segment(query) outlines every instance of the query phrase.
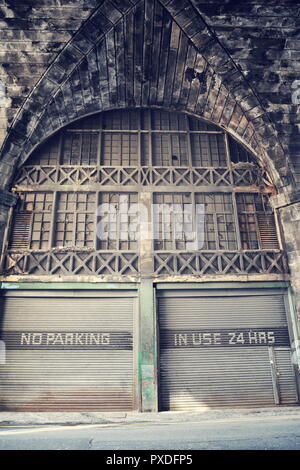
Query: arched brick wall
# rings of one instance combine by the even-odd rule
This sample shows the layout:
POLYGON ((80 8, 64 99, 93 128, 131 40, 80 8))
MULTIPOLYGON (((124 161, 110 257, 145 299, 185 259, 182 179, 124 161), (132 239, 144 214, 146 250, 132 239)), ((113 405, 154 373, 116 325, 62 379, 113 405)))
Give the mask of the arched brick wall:
POLYGON ((12 172, 12 168, 23 163, 38 144, 60 128, 79 117, 104 110, 126 107, 156 106, 188 112, 223 126, 253 151, 269 171, 278 189, 293 182, 288 160, 266 111, 263 105, 241 71, 227 51, 190 1, 142 0, 132 1, 115 6, 106 1, 99 6, 64 48, 50 66, 24 103, 7 137, 2 150, 2 164, 6 165, 7 185, 12 172))

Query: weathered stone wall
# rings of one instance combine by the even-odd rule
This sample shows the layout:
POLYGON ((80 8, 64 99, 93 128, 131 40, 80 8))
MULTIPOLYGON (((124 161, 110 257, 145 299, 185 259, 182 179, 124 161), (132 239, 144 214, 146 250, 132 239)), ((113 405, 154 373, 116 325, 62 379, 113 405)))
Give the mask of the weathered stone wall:
MULTIPOLYGON (((1 190, 0 188, 0 246, 2 247, 5 230, 7 226, 7 223, 9 211, 10 207, 14 207, 17 201, 17 196, 8 192, 9 191, 1 190)), ((1 254, 1 249, 0 252, 1 254)))
MULTIPOLYGON (((298 84, 293 85, 299 78, 300 33, 298 16, 300 5, 298 1, 274 0, 265 1, 252 0, 239 1, 161 0, 160 4, 164 6, 175 21, 215 70, 218 83, 214 91, 218 101, 214 115, 222 114, 222 105, 226 104, 226 112, 221 124, 227 126, 230 113, 234 112, 232 128, 243 140, 253 134, 252 126, 260 127, 262 141, 277 139, 277 144, 268 149, 268 157, 278 159, 277 166, 285 180, 284 186, 292 183, 294 177, 298 182, 300 169, 298 154, 299 141, 298 120, 299 106, 292 103, 292 93, 297 91, 298 84), (245 112, 251 112, 252 122, 248 122, 245 112), (293 170, 293 176, 289 173, 289 163, 293 170), (242 106, 240 111, 232 100, 242 106), (223 60, 225 51, 227 55, 227 63, 223 60)), ((57 57, 90 15, 98 8, 98 13, 82 32, 79 49, 63 56, 65 67, 69 68, 69 61, 78 61, 78 50, 84 52, 88 41, 94 42, 133 7, 136 1, 100 0, 45 0, 38 2, 34 0, 2 0, 0 14, 0 55, 1 59, 0 76, 0 142, 4 140, 8 130, 21 107, 49 66, 57 57)), ((191 59, 183 73, 190 69, 190 79, 194 89, 199 78, 205 86, 209 84, 203 75, 203 64, 191 59)), ((172 60, 176 59, 176 40, 173 32, 172 60)), ((143 24, 131 32, 136 35, 142 34, 143 24)), ((182 58, 185 51, 177 47, 182 58)), ((158 10, 155 21, 160 25, 158 10)), ((252 140, 253 147, 262 152, 252 140)), ((142 81, 148 77, 140 73, 142 81)), ((167 53, 163 65, 169 60, 167 53)), ((163 26, 168 30, 168 20, 163 26)), ((150 38, 146 38, 148 47, 150 38)), ((60 69, 56 69, 56 78, 60 69)))
POLYGON ((49 0, 8 0, 0 2, 0 129, 0 142, 2 143, 6 135, 7 129, 12 123, 14 118, 33 88, 40 79, 50 64, 71 38, 91 12, 100 2, 96 0, 83 0, 63 1, 49 0))
POLYGON ((299 238, 300 230, 300 202, 283 207, 279 211, 281 224, 284 232, 284 247, 288 255, 289 266, 292 274, 291 279, 292 288, 296 299, 296 306, 298 319, 300 323, 300 275, 299 277, 300 269, 300 236, 299 238))
POLYGON ((293 167, 296 180, 300 182, 300 154, 299 145, 300 141, 299 124, 300 106, 292 103, 292 93, 299 102, 299 94, 300 82, 294 84, 295 80, 300 80, 300 25, 299 20, 300 2, 283 0, 254 1, 210 1, 192 0, 193 4, 210 26, 222 44, 228 51, 232 58, 241 70, 260 101, 263 105, 277 133, 279 139, 284 149, 288 154, 293 167))
MULTIPOLYGON (((274 122, 274 118, 259 95, 234 55, 235 49, 241 50, 238 35, 234 47, 229 48, 224 37, 220 38, 212 26, 216 15, 219 22, 224 22, 224 5, 218 9, 208 9, 208 4, 189 0, 169 0, 139 1, 135 0, 98 2, 93 13, 79 31, 74 35, 75 25, 79 26, 91 9, 91 3, 70 0, 57 9, 57 24, 52 22, 53 6, 44 9, 50 18, 41 23, 41 34, 58 29, 59 20, 73 38, 63 48, 63 42, 43 63, 44 52, 36 51, 37 60, 42 62, 45 69, 51 64, 34 89, 28 88, 26 102, 20 101, 22 109, 3 149, 2 158, 11 164, 18 158, 26 159, 34 145, 61 126, 80 115, 113 107, 127 106, 156 105, 186 110, 220 123, 252 148, 268 167, 278 187, 290 187, 293 183, 294 176, 274 122), (126 97, 122 96, 122 88, 126 90, 126 97), (76 4, 79 10, 74 13, 76 4), (130 85, 133 90, 129 95, 130 85), (42 112, 47 105, 47 112, 42 112)), ((241 29, 247 30, 249 22, 245 13, 244 2, 234 2, 234 14, 229 15, 233 24, 227 29, 230 36, 236 15, 241 29), (240 4, 241 13, 235 4, 240 4)), ((26 14, 22 5, 21 10, 28 20, 41 13, 31 1, 26 14)), ((24 61, 27 54, 14 55, 15 62, 24 61)), ((256 2, 250 2, 256 12, 256 18, 261 14, 256 2)), ((18 3, 12 1, 16 15, 18 3)), ((233 8, 233 2, 228 2, 227 9, 233 8)), ((216 8, 219 2, 209 4, 216 8)), ((273 44, 268 43, 271 54, 273 44)), ((8 63, 12 61, 12 56, 8 56, 8 63)), ((252 64, 258 62, 253 56, 252 64)), ((22 28, 16 23, 13 28, 22 28)), ((251 19, 254 12, 250 9, 251 19)))

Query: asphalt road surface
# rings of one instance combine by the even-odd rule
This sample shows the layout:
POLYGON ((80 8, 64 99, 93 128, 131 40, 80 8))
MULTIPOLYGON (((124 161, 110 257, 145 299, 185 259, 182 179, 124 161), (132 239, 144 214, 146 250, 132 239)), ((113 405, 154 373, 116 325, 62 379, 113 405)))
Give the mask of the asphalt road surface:
POLYGON ((247 417, 227 419, 202 420, 198 422, 183 422, 135 423, 64 426, 1 426, 0 431, 0 450, 146 450, 300 450, 300 416, 292 415, 288 416, 254 417, 247 417))

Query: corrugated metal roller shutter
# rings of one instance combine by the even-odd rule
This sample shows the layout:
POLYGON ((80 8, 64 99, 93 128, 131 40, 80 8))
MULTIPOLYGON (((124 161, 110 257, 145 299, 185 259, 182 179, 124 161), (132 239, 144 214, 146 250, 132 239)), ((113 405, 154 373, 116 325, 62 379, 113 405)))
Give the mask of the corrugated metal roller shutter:
POLYGON ((134 409, 133 378, 133 341, 132 337, 133 325, 134 297, 83 297, 73 298, 64 293, 64 297, 4 297, 2 325, 2 337, 6 344, 6 364, 0 366, 0 409, 23 410, 65 410, 96 411, 107 410, 111 411, 130 410, 134 409))
POLYGON ((277 378, 279 399, 279 403, 284 404, 294 404, 297 400, 297 393, 295 385, 295 379, 294 372, 291 360, 291 352, 289 348, 274 348, 275 369, 277 378))
POLYGON ((277 403, 297 403, 295 376, 290 357, 288 329, 283 296, 281 292, 266 293, 262 296, 262 290, 251 295, 244 291, 236 295, 221 291, 213 293, 206 291, 188 294, 181 291, 166 291, 159 293, 158 301, 160 332, 160 405, 162 410, 191 410, 199 408, 255 406, 275 405, 277 395, 277 403))

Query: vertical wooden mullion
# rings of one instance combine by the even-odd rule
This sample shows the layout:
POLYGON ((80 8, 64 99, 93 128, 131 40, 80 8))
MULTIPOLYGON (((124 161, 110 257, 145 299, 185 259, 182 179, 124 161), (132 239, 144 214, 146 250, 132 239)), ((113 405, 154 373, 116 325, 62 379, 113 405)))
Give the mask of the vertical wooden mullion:
MULTIPOLYGON (((208 148, 209 156, 208 154, 209 160, 209 165, 207 165, 211 167, 215 166, 213 164, 212 151, 211 142, 211 138, 212 134, 208 134, 207 136, 208 148)), ((201 142, 201 138, 200 140, 201 135, 200 133, 199 141, 201 142)))
MULTIPOLYGON (((142 164, 142 159, 141 154, 142 156, 141 139, 141 131, 142 123, 141 125, 142 116, 141 112, 142 113, 141 109, 139 109, 138 114, 138 150, 137 148, 138 153, 137 158, 137 166, 141 166, 142 164)), ((129 143, 131 144, 130 139, 131 134, 129 134, 129 143)), ((131 165, 132 160, 130 154, 130 163, 131 165)), ((131 155, 131 146, 130 147, 130 153, 131 155)), ((131 129, 131 126, 130 127, 131 129)))
MULTIPOLYGON (((169 156, 169 164, 166 166, 173 166, 173 162, 172 155, 173 154, 172 149, 172 143, 171 132, 170 132, 166 135, 168 136, 169 156)), ((162 152, 163 150, 163 145, 162 147, 162 152)), ((163 133, 162 136, 164 135, 163 133)), ((163 157, 162 160, 163 162, 163 157)), ((163 164, 162 166, 164 166, 163 164)))
POLYGON ((193 165, 192 155, 191 144, 191 137, 189 125, 189 119, 187 115, 185 115, 186 128, 187 132, 186 131, 187 141, 188 161, 188 166, 192 167, 193 165))
POLYGON ((241 236, 239 220, 238 213, 237 203, 236 198, 236 194, 234 193, 231 194, 232 199, 233 209, 234 222, 236 234, 237 246, 238 251, 241 251, 242 249, 241 236))
MULTIPOLYGON (((258 217, 258 212, 256 204, 257 198, 256 200, 256 196, 259 196, 263 203, 263 207, 264 209, 264 204, 263 199, 262 201, 263 195, 261 194, 253 194, 254 208, 254 213, 255 223, 258 241, 258 249, 261 250, 263 249, 263 246, 261 238, 259 222, 258 217)), ((265 213, 264 214, 265 216, 265 213)))
POLYGON ((221 164, 221 160, 220 149, 218 137, 220 136, 218 134, 214 134, 215 141, 217 152, 218 162, 218 166, 222 166, 221 164))
MULTIPOLYGON (((170 228, 172 231, 172 240, 171 242, 172 246, 172 250, 176 250, 177 249, 176 244, 175 229, 174 231, 175 222, 174 218, 175 219, 174 215, 177 213, 174 214, 174 197, 175 195, 173 193, 172 198, 172 205, 173 209, 171 213, 170 222, 170 228)), ((182 206, 182 194, 181 196, 181 208, 182 206)), ((181 194, 179 193, 175 194, 177 195, 181 194)))
POLYGON ((111 145, 110 143, 110 166, 112 166, 113 149, 113 138, 114 134, 112 131, 110 134, 111 145))
POLYGON ((66 233, 67 229, 68 211, 67 213, 68 197, 69 193, 66 193, 66 202, 65 200, 63 209, 62 213, 64 214, 64 224, 63 241, 63 246, 67 245, 66 244, 66 233))
POLYGON ((95 196, 96 196, 95 198, 96 204, 94 216, 94 249, 97 250, 98 250, 98 245, 99 247, 98 240, 97 231, 98 217, 99 199, 99 191, 96 191, 95 196))
POLYGON ((120 141, 120 159, 119 163, 121 166, 125 166, 124 164, 123 145, 123 130, 120 130, 120 135, 119 133, 120 141))
POLYGON ((224 134, 225 147, 226 157, 227 167, 229 168, 230 180, 231 185, 234 185, 233 168, 230 156, 229 144, 228 140, 228 136, 226 132, 224 134))
POLYGON ((213 195, 214 201, 214 208, 213 217, 214 223, 215 237, 217 250, 220 250, 220 244, 218 230, 217 215, 218 215, 216 211, 215 204, 216 206, 215 195, 213 195))
MULTIPOLYGON (((65 220, 68 220, 69 222, 68 215, 68 211, 67 206, 68 208, 68 204, 69 194, 71 193, 67 193, 67 200, 65 202, 65 208, 64 206, 65 214, 65 220)), ((65 222, 64 231, 64 247, 66 244, 67 227, 67 222, 65 222)))
MULTIPOLYGON (((158 245, 161 246, 162 250, 167 250, 169 249, 165 235, 164 221, 163 212, 159 212, 158 226, 159 228, 159 241, 161 241, 161 244, 158 245)), ((163 194, 158 194, 156 200, 160 204, 164 205, 165 203, 165 195, 163 194)))
POLYGON ((34 193, 33 207, 32 212, 32 216, 30 221, 29 236, 29 247, 31 250, 32 242, 32 238, 33 226, 35 217, 34 217, 36 212, 35 207, 36 203, 36 199, 37 193, 34 193))
MULTIPOLYGON (((163 211, 161 213, 159 210, 158 215, 159 213, 158 224, 158 228, 159 240, 161 243, 161 247, 163 251, 168 249, 167 241, 164 235, 165 235, 163 211)), ((158 194, 156 200, 160 204, 164 205, 165 201, 165 195, 163 194, 158 194)), ((153 230, 154 228, 154 220, 152 222, 153 226, 153 230)), ((154 193, 153 197, 156 194, 154 193)), ((154 234, 154 230, 153 231, 154 234)))
POLYGON ((83 165, 82 159, 83 145, 83 132, 82 132, 78 135, 80 136, 79 143, 79 160, 77 164, 79 165, 83 165))
POLYGON ((58 165, 62 165, 64 164, 63 159, 63 132, 60 132, 59 136, 59 140, 58 155, 58 165))
MULTIPOLYGON (((84 223, 83 240, 83 247, 86 247, 87 233, 88 227, 87 229, 88 211, 88 193, 85 193, 85 208, 83 213, 84 215, 84 223)), ((81 231, 77 229, 77 237, 80 232, 81 231)), ((78 214, 77 217, 78 219, 78 214)), ((79 221, 78 224, 80 223, 79 221)))
POLYGON ((120 251, 120 229, 119 231, 120 223, 120 192, 118 195, 118 199, 116 215, 116 222, 115 220, 116 226, 116 250, 120 251))
POLYGON ((149 149, 149 160, 147 164, 150 166, 153 166, 153 154, 152 156, 153 149, 152 132, 152 119, 151 110, 149 110, 149 143, 148 141, 149 149))
MULTIPOLYGON (((76 206, 76 210, 74 211, 73 228, 73 246, 76 246, 76 236, 77 220, 78 215, 77 208, 76 206)), ((75 205, 77 206, 77 204, 75 205)))
MULTIPOLYGON (((222 166, 220 164, 220 158, 218 142, 217 136, 218 137, 216 134, 211 134, 213 141, 215 145, 217 159, 216 164, 217 162, 218 166, 222 166)), ((213 152, 212 154, 212 162, 213 166, 217 166, 213 161, 213 152)))
POLYGON ((194 233, 195 239, 195 246, 198 251, 198 235, 197 228, 198 228, 197 224, 197 220, 196 201, 195 193, 193 190, 191 193, 192 215, 192 228, 194 233))
MULTIPOLYGON (((159 147, 160 161, 156 161, 156 163, 157 166, 162 166, 162 143, 161 136, 163 135, 155 132, 154 135, 159 137, 158 142, 159 147)), ((157 160, 158 155, 156 153, 156 160, 157 160)))
MULTIPOLYGON (((83 214, 84 214, 84 225, 83 238, 82 236, 83 240, 82 240, 83 242, 83 247, 86 247, 87 233, 87 229, 88 231, 87 227, 88 213, 86 210, 83 214)), ((81 233, 79 232, 81 231, 77 230, 77 234, 81 233)))
MULTIPOLYGON (((224 223, 224 227, 225 239, 227 247, 227 250, 229 250, 229 233, 227 229, 227 214, 228 216, 230 212, 227 212, 225 208, 225 204, 227 203, 227 194, 224 194, 222 195, 223 199, 223 207, 224 223), (226 196, 226 200, 225 198, 226 196)), ((230 200, 232 205, 233 205, 232 200, 232 196, 233 195, 229 194, 229 200, 230 200)))
POLYGON ((71 163, 73 160, 73 149, 74 135, 76 135, 76 133, 71 133, 70 138, 71 138, 70 153, 69 158, 68 165, 71 165, 71 163))
MULTIPOLYGON (((101 201, 101 203, 110 203, 111 201, 111 197, 113 193, 101 193, 99 194, 101 201)), ((104 249, 108 250, 110 247, 110 245, 109 230, 107 233, 107 240, 104 240, 105 242, 104 246, 106 247, 104 249)), ((107 214, 107 216, 109 224, 111 223, 111 214, 107 214)))
POLYGON ((218 162, 218 166, 221 167, 220 148, 219 144, 218 135, 214 134, 216 147, 217 151, 218 162))
POLYGON ((103 130, 102 127, 103 119, 102 114, 100 114, 99 121, 99 131, 98 138, 97 157, 97 164, 98 166, 102 165, 102 139, 103 135, 102 134, 103 130))
POLYGON ((54 240, 55 232, 55 223, 56 217, 57 197, 57 191, 54 191, 53 196, 52 211, 50 225, 49 244, 49 248, 51 248, 55 246, 55 238, 54 240))
POLYGON ((87 165, 91 166, 92 164, 92 148, 93 138, 94 134, 90 133, 88 133, 89 141, 88 150, 89 148, 88 157, 88 161, 87 165))

